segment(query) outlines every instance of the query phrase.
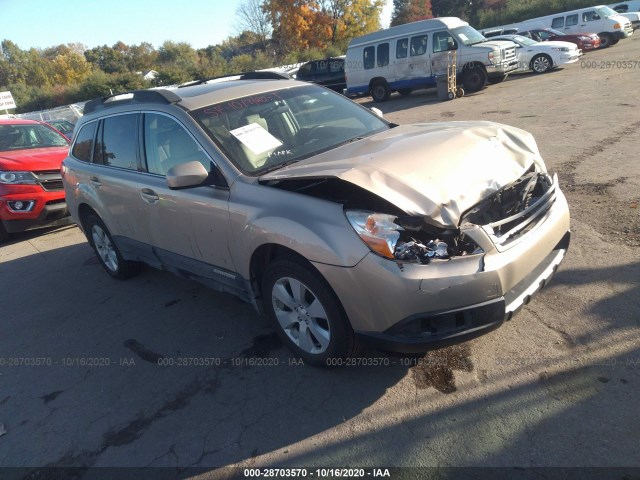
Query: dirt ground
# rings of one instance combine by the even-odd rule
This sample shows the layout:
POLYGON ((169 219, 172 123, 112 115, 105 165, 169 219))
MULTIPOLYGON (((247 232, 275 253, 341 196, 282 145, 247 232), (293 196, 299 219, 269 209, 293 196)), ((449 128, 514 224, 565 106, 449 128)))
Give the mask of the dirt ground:
MULTIPOLYGON (((384 365, 322 370, 300 365, 278 341, 267 323, 245 303, 151 268, 128 282, 114 282, 102 271, 81 233, 74 227, 22 235, 0 249, 0 290, 3 300, 0 322, 0 467, 27 467, 2 472, 8 478, 89 478, 86 467, 167 467, 153 474, 179 478, 244 475, 243 471, 219 467, 314 467, 326 467, 413 467, 391 473, 394 478, 453 478, 451 467, 490 467, 494 478, 502 466, 515 479, 520 467, 635 467, 627 477, 640 474, 640 324, 640 98, 640 33, 609 49, 586 54, 578 63, 545 75, 520 74, 475 94, 449 102, 438 102, 434 90, 424 90, 377 105, 392 122, 403 123, 483 119, 514 125, 534 133, 549 170, 555 171, 571 206, 573 236, 569 254, 552 282, 508 324, 465 344, 431 352, 418 359, 367 352, 384 365), (178 358, 218 359, 219 365, 177 365, 178 358), (9 358, 44 359, 41 365, 9 364, 9 358), (41 466, 80 467, 76 470, 37 471, 41 466), (269 359, 266 365, 256 365, 255 359, 269 359)), ((548 479, 560 470, 543 470, 548 479)), ((373 106, 369 98, 358 102, 373 106)))

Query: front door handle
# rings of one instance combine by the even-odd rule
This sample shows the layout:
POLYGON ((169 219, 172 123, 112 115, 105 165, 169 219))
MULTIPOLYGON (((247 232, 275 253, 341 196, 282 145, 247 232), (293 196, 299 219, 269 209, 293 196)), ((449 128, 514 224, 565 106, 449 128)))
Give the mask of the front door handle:
POLYGON ((98 177, 94 176, 92 176, 91 178, 90 176, 90 181, 94 186, 99 187, 102 185, 98 177))
POLYGON ((159 197, 157 193, 154 191, 150 189, 145 188, 141 190, 141 196, 144 201, 151 204, 157 203, 159 201, 159 197))

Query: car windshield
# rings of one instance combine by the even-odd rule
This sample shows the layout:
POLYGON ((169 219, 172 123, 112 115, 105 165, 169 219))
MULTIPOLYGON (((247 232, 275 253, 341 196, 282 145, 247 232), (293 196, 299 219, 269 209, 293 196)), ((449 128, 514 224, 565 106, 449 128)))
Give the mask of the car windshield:
POLYGON ((538 43, 536 41, 523 36, 518 35, 514 35, 514 36, 505 39, 507 39, 513 41, 521 45, 526 46, 534 45, 538 43))
POLYGON ((597 8, 596 10, 601 18, 605 18, 609 17, 613 15, 618 15, 618 12, 614 11, 614 10, 606 6, 602 6, 604 7, 597 8))
POLYGON ((389 124, 370 111, 340 95, 317 86, 302 86, 253 95, 215 104, 190 112, 230 160, 242 171, 250 175, 258 175, 307 158, 390 128, 389 124))
POLYGON ((457 38, 466 46, 468 46, 487 41, 487 39, 479 32, 470 26, 464 26, 460 27, 457 27, 451 30, 457 38))
POLYGON ((42 124, 5 124, 0 126, 0 151, 7 151, 38 148, 68 146, 68 140, 52 129, 42 124))

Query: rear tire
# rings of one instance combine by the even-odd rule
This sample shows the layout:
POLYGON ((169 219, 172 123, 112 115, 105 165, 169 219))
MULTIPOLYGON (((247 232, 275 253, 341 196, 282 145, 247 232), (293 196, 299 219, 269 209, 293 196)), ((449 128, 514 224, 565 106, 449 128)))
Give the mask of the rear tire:
POLYGON ((370 89, 371 95, 374 101, 379 103, 387 101, 389 99, 391 92, 390 88, 388 84, 385 80, 377 80, 372 83, 370 89))
POLYGON ((294 257, 287 257, 274 260, 264 272, 262 284, 262 295, 264 309, 277 331, 283 343, 307 363, 317 366, 332 366, 353 355, 355 347, 355 339, 353 331, 336 295, 322 276, 305 262, 294 257))
POLYGON ((89 241, 95 252, 101 265, 108 274, 113 278, 122 280, 130 278, 138 274, 141 269, 141 262, 130 261, 124 260, 121 254, 103 221, 97 215, 88 215, 86 223, 89 241))

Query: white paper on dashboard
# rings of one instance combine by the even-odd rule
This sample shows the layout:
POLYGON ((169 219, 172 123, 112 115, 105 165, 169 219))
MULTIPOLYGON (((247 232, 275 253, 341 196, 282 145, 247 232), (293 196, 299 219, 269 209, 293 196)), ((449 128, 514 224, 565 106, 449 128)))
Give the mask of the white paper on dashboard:
POLYGON ((274 149, 282 145, 282 142, 272 135, 258 123, 252 123, 232 130, 229 132, 256 155, 257 155, 274 149))

